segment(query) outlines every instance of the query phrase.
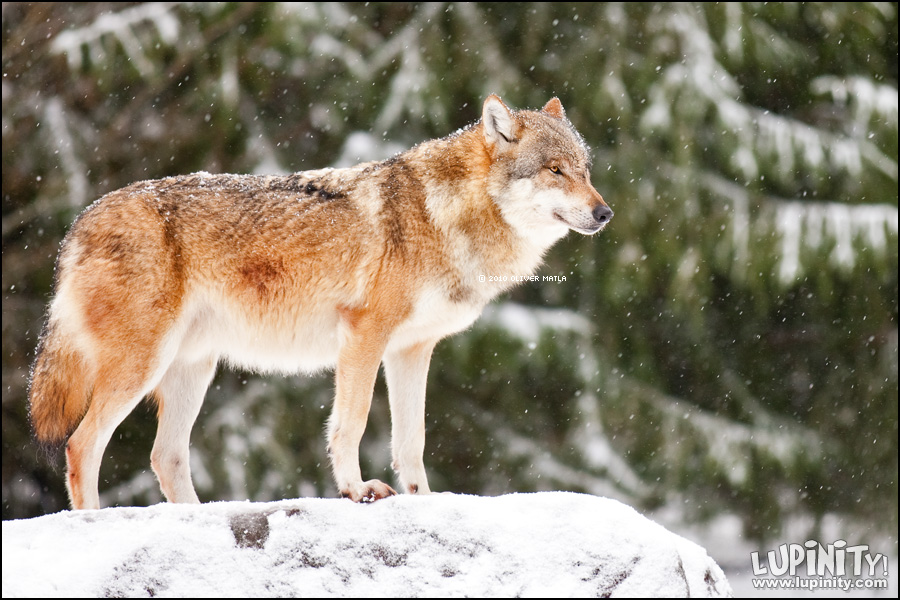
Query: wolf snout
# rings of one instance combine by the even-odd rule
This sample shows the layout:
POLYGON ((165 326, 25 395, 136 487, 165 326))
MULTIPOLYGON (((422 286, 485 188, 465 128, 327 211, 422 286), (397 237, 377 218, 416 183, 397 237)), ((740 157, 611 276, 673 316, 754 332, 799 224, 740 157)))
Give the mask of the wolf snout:
POLYGON ((592 215, 596 223, 600 225, 606 225, 610 221, 614 214, 608 205, 600 204, 592 209, 592 215))

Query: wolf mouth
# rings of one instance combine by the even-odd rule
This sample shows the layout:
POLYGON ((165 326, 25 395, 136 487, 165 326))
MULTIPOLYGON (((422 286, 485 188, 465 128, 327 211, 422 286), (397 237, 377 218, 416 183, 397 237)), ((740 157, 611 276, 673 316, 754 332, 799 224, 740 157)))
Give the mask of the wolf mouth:
POLYGON ((553 216, 568 227, 580 233, 587 234, 593 234, 598 232, 604 227, 605 223, 600 223, 596 224, 591 227, 581 227, 574 225, 561 216, 558 211, 554 211, 553 216))

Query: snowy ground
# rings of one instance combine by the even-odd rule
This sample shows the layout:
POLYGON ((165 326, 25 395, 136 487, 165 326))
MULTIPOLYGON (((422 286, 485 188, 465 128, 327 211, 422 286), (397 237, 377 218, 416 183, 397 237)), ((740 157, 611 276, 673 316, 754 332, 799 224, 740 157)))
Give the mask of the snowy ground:
POLYGON ((730 595, 731 589, 721 570, 702 548, 670 532, 615 500, 560 492, 483 497, 444 494, 425 497, 398 496, 364 506, 337 499, 303 499, 269 503, 226 502, 192 506, 162 504, 147 508, 114 508, 97 511, 65 512, 27 520, 2 522, 2 592, 4 597, 78 596, 224 596, 385 597, 442 596, 538 597, 597 596, 633 597, 730 595))

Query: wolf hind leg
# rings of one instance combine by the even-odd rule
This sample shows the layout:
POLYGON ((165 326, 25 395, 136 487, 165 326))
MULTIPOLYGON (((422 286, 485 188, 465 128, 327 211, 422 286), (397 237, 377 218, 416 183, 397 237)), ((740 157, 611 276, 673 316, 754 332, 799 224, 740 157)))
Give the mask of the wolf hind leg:
POLYGON ((189 458, 190 434, 203 402, 206 392, 215 372, 217 358, 211 357, 204 360, 191 363, 176 361, 169 367, 153 394, 158 403, 158 431, 151 454, 151 465, 160 483, 161 490, 169 502, 180 503, 200 503, 192 482, 189 458))
POLYGON ((67 472, 67 483, 71 504, 74 509, 100 509, 98 488, 100 467, 103 453, 115 429, 137 405, 145 395, 145 391, 138 385, 123 385, 113 379, 103 378, 102 373, 94 387, 90 405, 83 419, 68 441, 66 448, 67 472))

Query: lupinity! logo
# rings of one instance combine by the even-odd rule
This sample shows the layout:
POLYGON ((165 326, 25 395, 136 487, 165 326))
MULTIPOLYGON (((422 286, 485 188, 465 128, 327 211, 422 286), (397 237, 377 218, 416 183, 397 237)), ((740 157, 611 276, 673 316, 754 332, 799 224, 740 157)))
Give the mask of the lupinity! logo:
POLYGON ((783 544, 761 556, 760 552, 751 552, 751 562, 754 576, 753 583, 756 588, 791 589, 838 589, 847 591, 853 589, 886 589, 888 585, 888 557, 884 554, 870 552, 869 546, 864 544, 850 545, 842 539, 830 544, 822 544, 815 540, 809 540, 802 544, 795 543, 783 544))

